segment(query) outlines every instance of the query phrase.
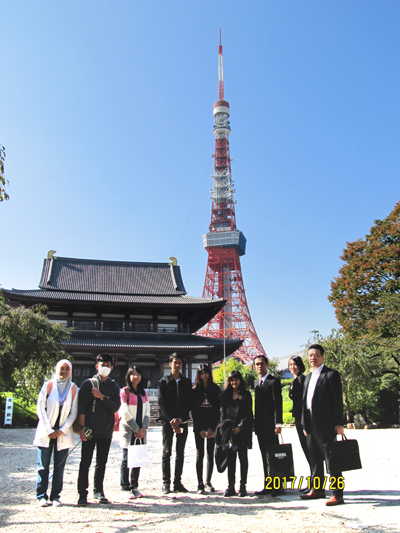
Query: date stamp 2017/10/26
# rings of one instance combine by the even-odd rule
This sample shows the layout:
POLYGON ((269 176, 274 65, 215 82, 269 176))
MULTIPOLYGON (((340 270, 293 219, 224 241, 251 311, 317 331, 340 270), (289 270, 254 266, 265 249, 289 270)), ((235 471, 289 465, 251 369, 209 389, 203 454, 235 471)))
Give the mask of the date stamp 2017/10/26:
POLYGON ((282 488, 285 489, 289 488, 294 489, 298 488, 300 491, 304 479, 307 483, 307 488, 315 490, 323 490, 327 489, 332 490, 344 490, 344 479, 342 476, 338 477, 329 477, 325 476, 322 480, 318 478, 311 479, 311 475, 304 478, 303 476, 297 477, 298 476, 285 477, 274 477, 268 476, 266 479, 265 489, 270 490, 274 489, 277 490, 282 488))

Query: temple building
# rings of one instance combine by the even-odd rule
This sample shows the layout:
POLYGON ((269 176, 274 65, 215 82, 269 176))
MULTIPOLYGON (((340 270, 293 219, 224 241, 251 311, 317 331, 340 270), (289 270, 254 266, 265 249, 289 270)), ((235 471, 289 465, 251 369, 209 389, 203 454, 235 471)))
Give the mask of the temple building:
POLYGON ((222 339, 199 336, 194 334, 220 311, 226 303, 225 299, 210 299, 187 296, 180 269, 173 257, 169 263, 106 261, 57 257, 50 251, 44 262, 39 288, 32 290, 2 289, 6 302, 11 305, 22 305, 29 307, 38 304, 46 305, 48 320, 60 323, 72 331, 63 348, 73 357, 73 381, 79 385, 94 374, 94 360, 99 353, 107 352, 117 357, 118 363, 111 376, 120 386, 124 386, 124 378, 129 365, 142 366, 146 386, 151 383, 152 388, 162 376, 170 372, 168 360, 171 353, 178 352, 184 357, 183 374, 192 379, 200 363, 213 363, 231 354, 241 346, 242 339, 222 339))

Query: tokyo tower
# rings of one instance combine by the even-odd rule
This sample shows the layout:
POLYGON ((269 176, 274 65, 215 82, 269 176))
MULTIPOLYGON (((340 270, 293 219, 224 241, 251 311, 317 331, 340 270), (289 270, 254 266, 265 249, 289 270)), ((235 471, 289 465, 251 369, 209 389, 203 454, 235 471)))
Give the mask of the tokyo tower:
POLYGON ((229 104, 224 98, 223 56, 220 31, 220 39, 218 61, 218 100, 214 105, 213 115, 214 119, 213 131, 215 138, 215 144, 213 186, 210 192, 212 201, 211 222, 208 233, 203 236, 203 244, 208 253, 208 260, 203 293, 203 298, 226 298, 227 302, 224 308, 198 333, 205 336, 217 338, 240 338, 244 341, 241 347, 232 355, 248 365, 256 355, 266 355, 253 325, 248 306, 243 281, 240 259, 245 253, 246 239, 243 233, 236 228, 235 207, 233 181, 231 171, 231 162, 228 138, 231 132, 229 119, 230 115, 229 104))

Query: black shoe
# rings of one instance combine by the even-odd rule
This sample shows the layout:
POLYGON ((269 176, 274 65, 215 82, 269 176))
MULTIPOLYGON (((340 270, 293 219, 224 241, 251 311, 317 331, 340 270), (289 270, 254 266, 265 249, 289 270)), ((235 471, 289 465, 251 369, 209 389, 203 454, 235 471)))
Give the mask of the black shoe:
POLYGON ((248 495, 245 485, 244 487, 240 487, 240 489, 238 495, 240 497, 246 497, 248 495))
POLYGON ((274 497, 279 496, 284 494, 284 492, 285 492, 283 487, 282 487, 278 489, 272 489, 271 496, 274 497))
POLYGON ((229 485, 224 494, 224 497, 227 497, 236 496, 237 494, 234 488, 235 487, 230 486, 229 485))
POLYGON ((109 503, 109 501, 104 495, 104 494, 105 493, 95 492, 93 496, 93 498, 96 502, 105 504, 109 503))
POLYGON ((184 487, 182 483, 180 483, 176 485, 174 484, 173 492, 177 493, 181 492, 182 493, 188 493, 189 491, 184 487))
POLYGON ((163 494, 167 494, 171 493, 170 486, 169 484, 165 483, 164 482, 162 489, 163 494))
POLYGON ((197 494, 205 494, 204 485, 203 483, 199 483, 198 486, 197 494))
POLYGON ((265 489, 264 487, 264 489, 260 491, 256 491, 254 494, 256 495, 254 496, 264 496, 271 495, 272 491, 272 489, 265 489))
POLYGON ((82 495, 84 494, 80 495, 77 504, 79 506, 87 506, 88 502, 87 501, 87 495, 82 495))
POLYGON ((206 482, 205 486, 205 490, 209 492, 215 492, 215 488, 212 486, 211 482, 206 482))

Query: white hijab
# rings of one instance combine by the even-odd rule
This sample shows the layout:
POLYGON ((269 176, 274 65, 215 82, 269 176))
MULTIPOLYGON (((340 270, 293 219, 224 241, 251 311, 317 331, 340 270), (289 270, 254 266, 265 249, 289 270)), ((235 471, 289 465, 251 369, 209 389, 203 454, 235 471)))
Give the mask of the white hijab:
POLYGON ((68 394, 72 384, 72 365, 69 360, 63 359, 58 362, 56 366, 54 379, 56 380, 60 405, 62 406, 68 394), (60 367, 65 364, 69 365, 70 373, 67 379, 61 379, 59 375, 59 371, 60 367))

